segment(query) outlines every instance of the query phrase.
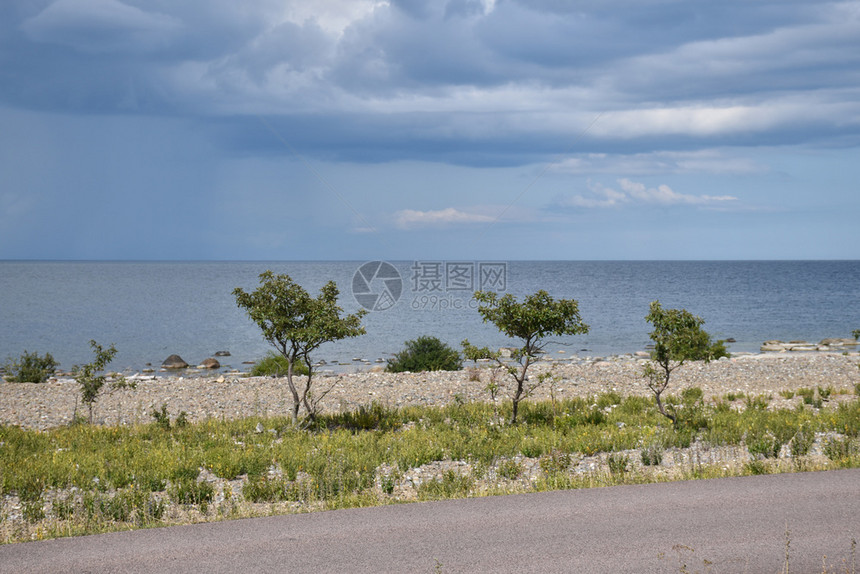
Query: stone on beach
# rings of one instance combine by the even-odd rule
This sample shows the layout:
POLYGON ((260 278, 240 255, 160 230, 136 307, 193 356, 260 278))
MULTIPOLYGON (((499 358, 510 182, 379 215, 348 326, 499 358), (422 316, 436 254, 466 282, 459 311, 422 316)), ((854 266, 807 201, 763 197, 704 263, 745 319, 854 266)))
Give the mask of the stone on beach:
POLYGON ((168 369, 183 369, 189 367, 188 363, 183 360, 178 354, 172 354, 166 359, 162 362, 162 367, 168 369))

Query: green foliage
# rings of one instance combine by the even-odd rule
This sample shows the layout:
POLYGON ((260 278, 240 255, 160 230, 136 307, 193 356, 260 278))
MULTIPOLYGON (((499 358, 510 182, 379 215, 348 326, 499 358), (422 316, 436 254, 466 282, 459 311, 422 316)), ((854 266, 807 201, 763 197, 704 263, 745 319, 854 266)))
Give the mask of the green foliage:
POLYGON ((758 430, 748 432, 746 438, 746 442, 749 453, 755 458, 778 458, 782 445, 781 441, 777 437, 772 434, 762 430, 758 430))
POLYGON ((768 468, 763 461, 757 459, 746 462, 744 466, 747 473, 751 475, 761 475, 768 474, 768 468))
MULTIPOLYGON (((283 356, 274 352, 269 351, 264 358, 255 363, 252 367, 250 373, 251 376, 272 376, 277 377, 286 376, 289 369, 289 361, 283 356)), ((293 375, 307 376, 309 372, 307 366, 302 362, 298 362, 293 365, 293 375)))
POLYGON ((664 448, 659 444, 653 444, 646 447, 642 448, 640 453, 642 464, 646 466, 659 466, 662 462, 664 448))
POLYGON ((554 449, 549 454, 540 457, 539 465, 544 473, 549 474, 555 474, 567 472, 571 464, 572 460, 570 454, 554 449))
POLYGON ((649 314, 645 318, 655 329, 648 335, 654 342, 654 349, 651 354, 651 362, 645 365, 643 374, 648 381, 648 386, 654 394, 659 412, 677 425, 678 421, 676 413, 666 409, 661 401, 661 395, 669 385, 671 373, 687 361, 694 360, 708 361, 728 355, 722 340, 712 344, 709 334, 701 328, 705 321, 683 309, 664 309, 657 300, 650 304, 649 314))
POLYGON ((852 331, 852 334, 855 340, 856 340, 860 339, 860 329, 857 329, 852 331))
POLYGON ((3 370, 7 373, 5 377, 9 382, 29 383, 44 383, 49 377, 53 375, 59 363, 55 361, 51 354, 47 353, 43 356, 38 355, 38 353, 30 353, 26 351, 17 359, 9 357, 3 366, 3 370))
POLYGON ((44 519, 45 517, 43 502, 41 498, 33 501, 24 501, 22 504, 22 513, 26 522, 35 523, 44 519))
MULTIPOLYGON (((162 403, 161 410, 152 410, 151 414, 157 426, 165 430, 171 430, 171 425, 170 418, 166 403, 162 403)), ((188 425, 187 414, 185 411, 181 411, 179 415, 177 416, 174 424, 175 428, 182 428, 188 425)))
MULTIPOLYGON (((117 352, 113 344, 106 350, 92 339, 90 343, 96 358, 91 363, 73 367, 73 376, 80 386, 82 402, 88 406, 88 421, 91 425, 93 421, 93 407, 108 380, 104 372, 105 367, 112 361, 117 352)), ((112 391, 122 388, 134 388, 137 384, 120 376, 111 381, 109 386, 112 391)))
POLYGON ((509 480, 514 480, 518 478, 523 471, 523 465, 515 460, 509 459, 500 463, 497 470, 499 476, 509 480))
POLYGON ((298 422, 298 414, 303 405, 310 420, 315 418, 320 401, 326 393, 314 395, 312 391, 313 363, 310 355, 325 343, 358 336, 366 333, 360 322, 366 311, 360 309, 356 314, 341 316, 342 308, 337 305, 339 290, 332 280, 323 286, 318 297, 314 298, 287 275, 275 275, 270 270, 259 275, 260 285, 255 291, 249 293, 240 288, 234 289, 233 293, 239 307, 244 308, 249 316, 261 329, 264 337, 288 363, 287 376, 288 386, 293 399, 292 417, 294 424, 298 422), (294 370, 299 363, 303 363, 307 369, 307 379, 300 390, 293 378, 294 370))
POLYGON ((795 434, 790 443, 791 456, 795 458, 807 455, 815 439, 815 433, 801 428, 795 434))
POLYGON ((747 409, 754 409, 763 410, 767 409, 767 407, 772 397, 762 394, 757 396, 749 395, 747 396, 745 402, 747 409))
POLYGON ((385 431, 391 430, 401 426, 397 410, 385 406, 375 400, 369 405, 360 405, 358 409, 335 414, 324 414, 317 418, 315 426, 310 427, 318 430, 325 429, 341 428, 356 431, 378 430, 385 431))
POLYGON ((629 464, 629 457, 621 453, 611 453, 607 459, 607 463, 611 475, 622 475, 627 472, 627 468, 629 464))
POLYGON ((481 348, 475 347, 466 340, 462 342, 465 357, 470 360, 490 359, 505 367, 516 383, 516 387, 512 396, 512 424, 516 424, 519 403, 547 378, 539 377, 537 383, 526 386, 528 368, 542 353, 547 342, 546 338, 552 335, 561 336, 587 333, 590 327, 581 320, 577 300, 555 300, 546 292, 541 290, 519 302, 510 293, 499 298, 497 293, 489 291, 477 291, 473 297, 479 304, 478 311, 484 322, 491 322, 506 336, 520 340, 522 346, 511 353, 511 359, 519 364, 519 368, 508 366, 503 361, 499 352, 494 352, 485 347, 481 348))
POLYGON ((824 454, 830 459, 836 462, 840 462, 852 456, 856 451, 852 439, 848 437, 842 438, 829 438, 824 445, 824 454))
POLYGON ((206 505, 212 501, 214 497, 214 487, 210 482, 185 479, 176 482, 170 490, 171 497, 179 504, 194 505, 200 505, 201 511, 206 512, 206 505))
POLYGON ((419 500, 435 500, 458 497, 456 498, 466 497, 474 486, 474 479, 468 475, 461 475, 452 470, 445 472, 440 480, 434 480, 428 481, 420 485, 418 489, 419 500))
POLYGON ((157 425, 165 430, 169 430, 171 425, 170 424, 169 414, 167 410, 167 405, 163 403, 160 410, 153 410, 151 414, 157 425))
POLYGON ((243 486, 243 496, 248 500, 252 502, 268 502, 299 501, 309 493, 307 488, 303 489, 301 484, 289 480, 284 477, 276 477, 256 476, 250 478, 247 483, 243 486))
POLYGON ((386 371, 395 373, 399 372, 446 371, 456 371, 462 369, 462 360, 458 352, 437 338, 430 336, 424 336, 405 342, 405 348, 388 361, 386 371))

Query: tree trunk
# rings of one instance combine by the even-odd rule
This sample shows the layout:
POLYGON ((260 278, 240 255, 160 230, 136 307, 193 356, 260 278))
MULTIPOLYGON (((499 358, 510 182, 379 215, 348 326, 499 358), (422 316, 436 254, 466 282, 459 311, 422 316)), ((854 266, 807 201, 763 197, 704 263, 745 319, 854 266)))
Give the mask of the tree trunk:
POLYGON ((655 392, 655 398, 658 410, 662 415, 671 420, 674 426, 676 426, 676 415, 668 413, 665 409, 663 404, 661 400, 661 392, 655 392))
POLYGON ((288 386, 293 398, 292 417, 294 426, 298 423, 298 415, 301 404, 301 401, 293 380, 292 367, 292 362, 289 363, 287 376, 288 386))

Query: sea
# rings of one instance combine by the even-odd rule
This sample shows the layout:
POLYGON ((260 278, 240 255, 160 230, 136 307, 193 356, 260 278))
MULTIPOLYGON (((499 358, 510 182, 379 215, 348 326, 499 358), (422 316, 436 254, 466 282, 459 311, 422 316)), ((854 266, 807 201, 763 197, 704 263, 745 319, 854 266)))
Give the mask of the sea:
POLYGON ((434 335, 457 349, 464 338, 480 346, 501 347, 517 345, 494 326, 482 321, 472 294, 480 288, 519 298, 543 289, 555 298, 576 299, 588 334, 551 338, 546 350, 557 357, 593 357, 625 354, 648 349, 650 328, 644 319, 651 301, 659 300, 665 308, 683 308, 705 319, 704 328, 716 339, 731 339, 730 352, 757 352, 762 342, 773 339, 818 341, 828 337, 850 337, 852 330, 860 328, 860 261, 521 261, 423 260, 419 261, 256 261, 218 262, 60 261, 0 261, 0 360, 26 352, 51 353, 64 370, 93 360, 89 340, 119 350, 110 369, 130 372, 159 367, 167 355, 178 354, 192 366, 222 351, 222 369, 244 369, 271 349, 258 327, 236 303, 234 288, 251 291, 259 285, 259 275, 267 270, 287 275, 314 295, 330 280, 337 284, 344 313, 368 310, 362 322, 366 335, 323 345, 313 357, 340 371, 362 370, 386 360, 403 348, 404 342, 425 335, 434 335))

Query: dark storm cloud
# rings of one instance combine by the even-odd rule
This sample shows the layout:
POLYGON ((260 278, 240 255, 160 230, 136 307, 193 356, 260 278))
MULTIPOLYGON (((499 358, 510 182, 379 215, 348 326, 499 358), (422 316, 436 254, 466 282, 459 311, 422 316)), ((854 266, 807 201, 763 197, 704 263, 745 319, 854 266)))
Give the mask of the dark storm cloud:
POLYGON ((0 9, 0 104, 63 113, 133 114, 193 117, 204 124, 213 120, 225 144, 284 151, 264 132, 256 141, 244 127, 246 118, 271 117, 298 147, 319 157, 373 161, 413 159, 481 165, 530 163, 554 153, 584 151, 625 153, 804 140, 851 142, 859 129, 860 7, 859 3, 654 1, 595 2, 459 0, 441 3, 400 0, 390 2, 282 2, 66 0, 11 0, 0 9), (577 135, 599 115, 600 120, 586 136, 577 135))

